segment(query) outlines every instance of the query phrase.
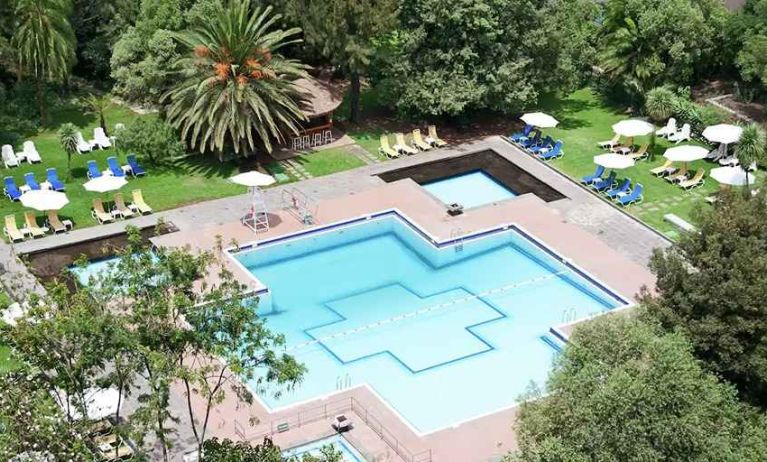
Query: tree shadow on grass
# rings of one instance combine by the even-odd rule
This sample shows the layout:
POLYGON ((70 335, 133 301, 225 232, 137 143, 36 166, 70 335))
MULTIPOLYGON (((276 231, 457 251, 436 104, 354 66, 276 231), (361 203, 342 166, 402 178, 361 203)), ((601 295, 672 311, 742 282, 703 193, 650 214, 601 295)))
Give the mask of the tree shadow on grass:
POLYGON ((183 176, 195 176, 207 178, 227 178, 237 173, 238 169, 235 161, 220 161, 212 155, 195 155, 160 163, 156 165, 149 164, 150 168, 162 174, 171 175, 178 177, 183 176))

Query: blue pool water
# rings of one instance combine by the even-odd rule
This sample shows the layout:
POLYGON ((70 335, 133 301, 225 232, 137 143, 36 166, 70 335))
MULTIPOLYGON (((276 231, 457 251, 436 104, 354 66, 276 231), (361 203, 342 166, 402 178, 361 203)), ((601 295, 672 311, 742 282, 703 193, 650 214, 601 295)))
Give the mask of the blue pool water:
POLYGON ((109 273, 111 266, 115 264, 117 258, 106 258, 90 262, 84 266, 71 266, 70 269, 76 277, 81 285, 85 286, 89 284, 93 278, 95 280, 109 273))
POLYGON ((304 454, 308 454, 318 456, 322 447, 328 445, 333 445, 335 449, 342 452, 342 462, 365 462, 365 460, 359 452, 340 435, 336 435, 331 437, 326 438, 293 448, 283 452, 283 457, 294 457, 300 459, 304 454))
POLYGON ((551 326, 614 308, 624 303, 586 280, 513 229, 465 242, 462 247, 435 248, 400 217, 390 215, 316 234, 263 245, 233 256, 271 290, 261 298, 258 310, 271 329, 285 334, 289 352, 308 367, 309 372, 298 388, 277 398, 267 393, 261 398, 272 409, 325 395, 350 386, 367 384, 419 431, 429 432, 512 405, 533 381, 542 386, 556 350, 543 339, 551 326))
POLYGON ((426 190, 446 204, 458 203, 467 208, 479 206, 515 197, 515 193, 504 186, 482 171, 477 171, 427 183, 422 185, 426 190))

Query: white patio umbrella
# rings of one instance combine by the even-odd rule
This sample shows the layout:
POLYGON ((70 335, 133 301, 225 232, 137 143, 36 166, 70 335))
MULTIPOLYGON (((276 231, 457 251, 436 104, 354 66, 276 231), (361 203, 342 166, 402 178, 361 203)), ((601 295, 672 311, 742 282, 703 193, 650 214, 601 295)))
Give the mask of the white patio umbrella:
MULTIPOLYGON (((92 388, 85 391, 85 409, 87 416, 90 420, 101 420, 114 414, 118 411, 119 392, 113 388, 106 388, 100 389, 92 388)), ((79 408, 75 404, 73 399, 71 399, 69 409, 70 416, 75 420, 81 420, 83 416, 79 408)), ((58 403, 66 413, 67 407, 62 403, 58 403)))
POLYGON ((259 187, 273 185, 276 181, 275 177, 256 171, 247 171, 249 172, 242 173, 229 178, 229 181, 238 184, 249 187, 259 187))
POLYGON ((674 162, 682 162, 687 163, 705 158, 708 154, 708 149, 700 146, 690 145, 683 145, 669 148, 665 151, 664 156, 667 159, 674 162))
POLYGON ((530 125, 541 128, 552 128, 558 126, 558 121, 553 117, 547 114, 540 112, 535 112, 533 113, 527 113, 523 115, 520 119, 527 124, 530 125))
POLYGON ((631 167, 635 165, 635 161, 631 157, 623 155, 610 153, 612 154, 605 154, 594 156, 594 163, 608 169, 617 170, 631 167))
POLYGON ((721 167, 710 170, 710 177, 714 178, 720 184, 732 186, 743 186, 749 184, 749 185, 754 183, 756 179, 755 175, 749 173, 739 166, 735 167, 721 167))
POLYGON ((655 129, 654 125, 646 121, 637 119, 627 119, 629 120, 624 120, 617 123, 612 126, 614 133, 628 138, 632 138, 636 136, 641 136, 648 135, 653 132, 655 129))
POLYGON ((742 134, 742 128, 738 126, 729 124, 720 124, 716 125, 710 126, 703 130, 702 136, 712 142, 726 144, 724 145, 738 142, 742 134))
POLYGON ((90 180, 83 185, 86 190, 101 193, 120 189, 128 183, 125 177, 118 177, 105 175, 90 180))
POLYGON ((20 200, 23 206, 40 211, 59 210, 69 203, 69 201, 65 193, 48 190, 33 190, 25 193, 21 196, 20 200))

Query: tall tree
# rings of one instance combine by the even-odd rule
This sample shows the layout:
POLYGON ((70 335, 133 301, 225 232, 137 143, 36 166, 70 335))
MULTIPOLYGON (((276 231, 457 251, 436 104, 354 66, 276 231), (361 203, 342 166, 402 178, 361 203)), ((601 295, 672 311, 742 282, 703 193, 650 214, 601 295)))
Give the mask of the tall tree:
POLYGON ((112 101, 108 95, 95 95, 91 94, 84 98, 82 102, 87 114, 92 114, 98 117, 100 127, 108 134, 108 129, 105 116, 106 111, 112 106, 112 101))
POLYGON ((767 158, 767 135, 763 129, 757 124, 750 124, 744 128, 740 139, 735 148, 735 153, 741 165, 746 171, 746 176, 748 181, 749 170, 752 165, 766 164, 767 158))
POLYGON ((20 81, 25 76, 30 76, 36 80, 37 99, 42 125, 47 123, 47 109, 45 103, 45 82, 60 82, 67 78, 74 63, 75 51, 75 37, 68 19, 71 9, 70 0, 19 0, 15 12, 18 21, 12 39, 12 44, 16 49, 18 65, 18 77, 20 81))
POLYGON ((73 154, 77 152, 78 142, 78 134, 79 130, 78 127, 71 123, 66 123, 61 125, 58 131, 58 136, 60 145, 67 155, 67 173, 68 177, 71 177, 71 159, 73 154))
POLYGON ((549 377, 546 394, 534 393, 521 405, 517 426, 520 451, 507 459, 520 462, 572 461, 637 461, 680 460, 696 462, 762 460, 767 456, 767 419, 738 401, 733 387, 719 382, 716 376, 705 371, 694 357, 688 340, 680 333, 658 333, 657 328, 624 313, 619 315, 606 315, 578 327, 549 377))
POLYGON ((272 8, 253 8, 249 0, 232 0, 219 12, 200 26, 174 36, 185 49, 183 57, 177 61, 176 66, 181 73, 181 80, 163 97, 168 103, 168 122, 181 131, 182 139, 201 152, 212 151, 222 156, 227 149, 246 156, 253 154, 260 147, 271 153, 273 140, 282 141, 285 133, 298 133, 298 123, 305 118, 299 106, 301 97, 294 83, 296 79, 305 76, 303 65, 278 53, 281 48, 298 40, 299 29, 282 30, 274 28, 281 15, 272 15, 272 8))
POLYGON ((397 0, 328 0, 324 1, 302 0, 284 0, 285 15, 302 26, 307 44, 318 51, 323 57, 342 71, 350 81, 350 121, 355 123, 359 120, 360 110, 361 76, 366 75, 375 49, 374 40, 393 29, 396 24, 397 0))
POLYGON ((692 341, 695 353, 712 370, 735 384, 743 396, 762 406, 767 406, 767 303, 767 279, 763 276, 767 270, 767 222, 763 219, 767 214, 767 203, 763 192, 754 196, 734 193, 721 195, 716 207, 700 211, 697 219, 699 232, 686 234, 672 247, 663 251, 656 251, 651 260, 651 268, 657 277, 657 296, 646 292, 643 299, 649 310, 667 330, 684 332, 692 341))

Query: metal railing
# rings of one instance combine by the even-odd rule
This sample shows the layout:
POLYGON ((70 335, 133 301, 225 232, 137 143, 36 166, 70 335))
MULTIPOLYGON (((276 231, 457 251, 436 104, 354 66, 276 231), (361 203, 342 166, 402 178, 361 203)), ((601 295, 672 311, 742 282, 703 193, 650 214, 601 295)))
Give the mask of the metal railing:
POLYGON ((328 419, 345 412, 352 412, 374 432, 401 458, 406 462, 431 462, 432 456, 430 449, 418 452, 411 451, 389 430, 385 427, 379 419, 357 400, 353 396, 335 401, 331 401, 315 407, 300 411, 292 415, 258 424, 252 427, 247 427, 235 419, 234 425, 237 436, 246 441, 261 440, 265 437, 279 433, 283 433, 310 423, 328 419))

